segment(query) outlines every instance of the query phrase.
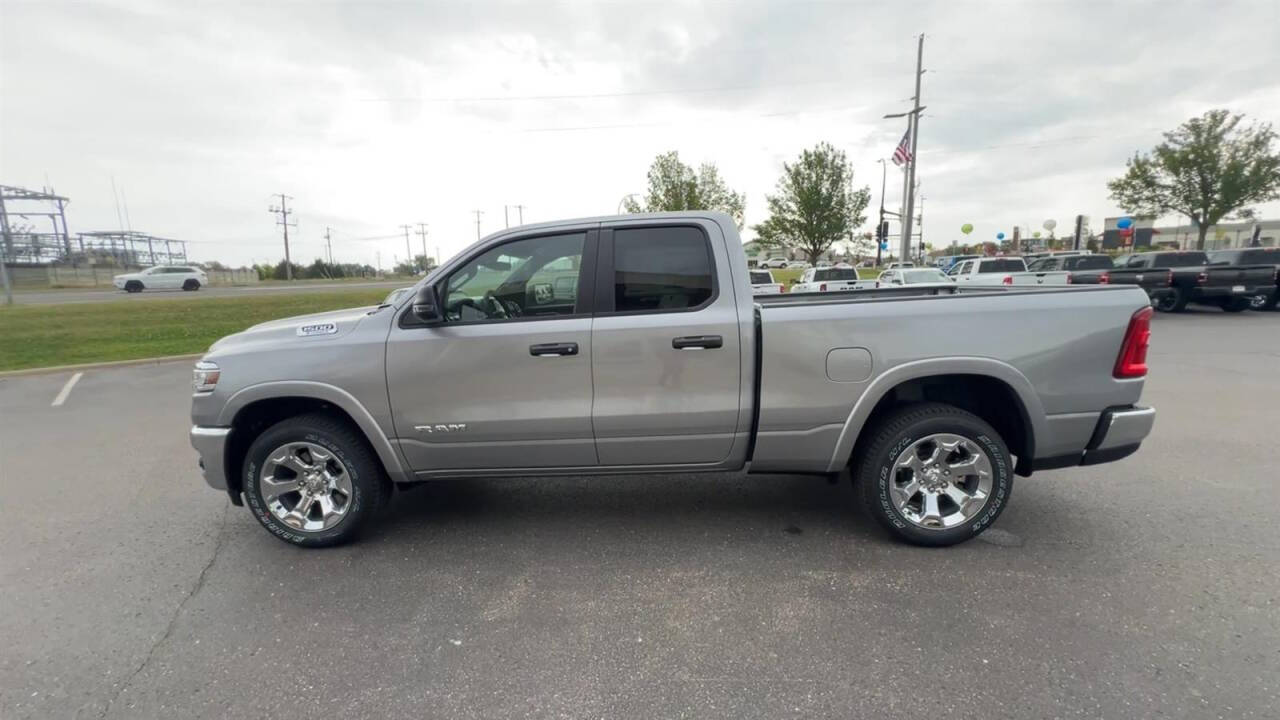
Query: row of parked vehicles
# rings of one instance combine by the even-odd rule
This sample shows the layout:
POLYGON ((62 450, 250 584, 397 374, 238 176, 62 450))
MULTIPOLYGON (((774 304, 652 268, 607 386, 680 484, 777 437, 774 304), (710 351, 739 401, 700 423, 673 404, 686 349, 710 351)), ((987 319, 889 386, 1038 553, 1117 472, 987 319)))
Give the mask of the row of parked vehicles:
MULTIPOLYGON (((1144 289, 1157 311, 1181 312, 1190 304, 1213 306, 1228 312, 1276 309, 1280 302, 1280 248, 1245 248, 1215 251, 1156 251, 1112 257, 1083 251, 1042 253, 1020 257, 955 256, 946 267, 915 267, 908 263, 891 265, 875 279, 860 279, 853 267, 809 268, 791 285, 790 292, 835 292, 907 285, 948 284, 975 286, 1136 285, 1144 289)), ((768 270, 752 270, 752 285, 757 295, 787 292, 786 286, 775 281, 768 270)))

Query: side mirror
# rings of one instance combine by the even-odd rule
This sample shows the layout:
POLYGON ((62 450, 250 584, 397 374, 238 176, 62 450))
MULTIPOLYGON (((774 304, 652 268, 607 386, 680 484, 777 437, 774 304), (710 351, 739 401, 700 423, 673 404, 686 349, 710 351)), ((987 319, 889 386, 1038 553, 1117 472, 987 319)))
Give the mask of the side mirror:
POLYGON ((427 323, 433 323, 441 321, 442 317, 435 287, 429 284, 425 284, 417 290, 412 306, 412 313, 420 320, 427 323))

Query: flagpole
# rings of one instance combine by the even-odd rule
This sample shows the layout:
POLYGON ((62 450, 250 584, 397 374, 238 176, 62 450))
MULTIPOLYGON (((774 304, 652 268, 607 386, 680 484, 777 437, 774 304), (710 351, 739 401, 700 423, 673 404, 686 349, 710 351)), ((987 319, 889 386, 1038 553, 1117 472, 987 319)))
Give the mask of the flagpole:
POLYGON ((906 210, 905 219, 903 223, 904 233, 902 244, 903 259, 907 256, 911 239, 914 211, 914 190, 918 143, 918 130, 921 106, 921 83, 924 34, 920 34, 918 42, 917 64, 915 80, 914 106, 910 116, 912 120, 911 129, 911 146, 908 172, 906 210))

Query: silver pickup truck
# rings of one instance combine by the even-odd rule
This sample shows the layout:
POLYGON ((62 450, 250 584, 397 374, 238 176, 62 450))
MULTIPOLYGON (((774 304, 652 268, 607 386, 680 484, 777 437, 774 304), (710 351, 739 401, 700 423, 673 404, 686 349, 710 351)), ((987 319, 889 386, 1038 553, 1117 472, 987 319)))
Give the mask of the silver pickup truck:
POLYGON ((848 469, 870 513, 894 535, 916 544, 949 545, 972 537, 991 525, 1009 501, 1014 474, 1113 461, 1135 452, 1154 424, 1154 409, 1140 406, 1151 311, 1146 294, 1137 287, 1030 289, 919 287, 754 297, 741 241, 730 217, 709 211, 584 219, 520 227, 486 237, 441 266, 395 303, 268 322, 217 341, 195 368, 191 437, 207 483, 245 505, 273 535, 300 546, 324 546, 346 540, 367 525, 396 487, 448 477, 732 471, 837 475, 848 469))

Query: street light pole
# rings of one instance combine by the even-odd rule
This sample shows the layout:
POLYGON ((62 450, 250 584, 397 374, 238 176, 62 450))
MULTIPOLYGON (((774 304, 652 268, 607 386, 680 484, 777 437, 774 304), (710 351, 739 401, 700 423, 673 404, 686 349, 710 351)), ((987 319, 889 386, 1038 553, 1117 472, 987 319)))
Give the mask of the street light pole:
POLYGON ((887 242, 887 236, 883 231, 885 220, 885 198, 887 175, 887 162, 882 158, 877 161, 882 165, 882 188, 880 196, 879 218, 875 233, 876 241, 876 267, 880 267, 882 260, 882 243, 887 242))

